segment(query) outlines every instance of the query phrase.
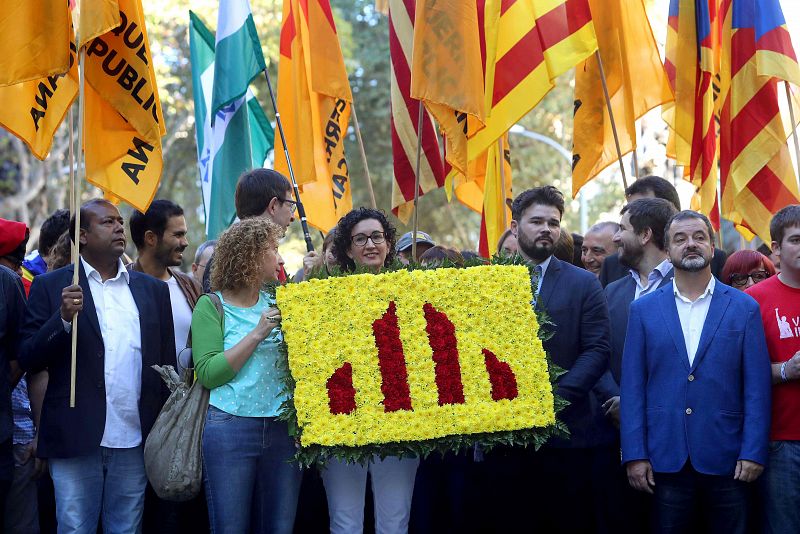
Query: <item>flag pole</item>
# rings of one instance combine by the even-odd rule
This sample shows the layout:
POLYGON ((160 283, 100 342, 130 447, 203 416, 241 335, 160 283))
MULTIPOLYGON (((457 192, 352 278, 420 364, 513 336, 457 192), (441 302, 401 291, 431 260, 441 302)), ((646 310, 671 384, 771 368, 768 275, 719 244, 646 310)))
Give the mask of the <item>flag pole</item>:
POLYGON ((795 149, 796 161, 796 165, 798 166, 796 178, 799 191, 800 189, 800 143, 796 129, 796 124, 790 86, 788 81, 784 81, 784 85, 788 102, 793 140, 795 149))
POLYGON ((301 201, 299 189, 292 166, 282 123, 267 68, 264 68, 264 73, 272 105, 275 113, 276 121, 283 147, 291 182, 295 196, 298 213, 304 235, 307 251, 312 252, 314 248, 309 229, 304 207, 301 201))
POLYGON ((356 136, 359 146, 366 177, 367 188, 369 193, 372 208, 377 210, 377 205, 373 187, 372 185, 370 171, 369 171, 367 158, 359 124, 357 116, 355 103, 351 103, 351 108, 354 124, 356 136))
POLYGON ((414 193, 414 213, 412 239, 412 261, 416 262, 418 223, 418 209, 420 178, 421 157, 422 147, 423 123, 424 103, 420 99, 419 103, 418 124, 417 128, 418 140, 416 159, 415 188, 414 193))
MULTIPOLYGON (((83 140, 85 112, 85 82, 84 77, 85 49, 81 49, 79 53, 79 92, 78 103, 79 107, 78 126, 77 168, 75 172, 70 172, 72 199, 71 204, 74 210, 75 226, 74 232, 75 240, 72 251, 73 273, 73 285, 79 284, 80 262, 79 246, 80 240, 80 222, 81 171, 83 159, 83 140)), ((70 407, 74 408, 76 404, 77 341, 78 323, 78 312, 72 317, 71 336, 70 398, 70 407)))
POLYGON ((615 122, 605 74, 603 64, 599 50, 595 50, 595 54, 598 64, 601 81, 607 108, 611 124, 619 164, 625 189, 628 189, 628 184, 622 156, 618 134, 615 122))
POLYGON ((506 184, 506 179, 504 166, 505 162, 505 155, 503 137, 501 136, 498 140, 498 147, 500 158, 500 172, 502 193, 502 198, 504 199, 502 209, 504 230, 508 228, 507 211, 505 202, 506 184))

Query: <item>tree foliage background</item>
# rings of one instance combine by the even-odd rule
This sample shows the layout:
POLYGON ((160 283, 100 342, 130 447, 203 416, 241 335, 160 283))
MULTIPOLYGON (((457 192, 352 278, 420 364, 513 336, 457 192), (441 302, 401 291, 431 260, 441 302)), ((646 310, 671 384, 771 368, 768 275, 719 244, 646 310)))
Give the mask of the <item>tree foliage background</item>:
MULTIPOLYGON (((204 240, 203 211, 197 166, 188 32, 189 8, 195 11, 213 31, 216 26, 218 1, 213 0, 161 0, 145 3, 148 29, 168 135, 163 138, 164 168, 157 198, 169 198, 183 206, 186 214, 191 244, 184 261, 187 268, 196 247, 204 240)), ((392 181, 390 86, 390 61, 388 43, 388 18, 375 10, 374 0, 331 0, 365 144, 368 162, 379 208, 390 211, 392 181)), ((32 229, 30 249, 35 248, 39 224, 55 209, 67 206, 69 129, 65 121, 58 133, 52 152, 44 163, 36 160, 21 142, 4 132, 0 133, 0 217, 25 221, 32 229)), ((443 189, 423 196, 420 202, 420 228, 432 234, 437 241, 462 249, 476 249, 480 217, 456 201, 448 204, 443 189)), ((571 168, 553 148, 513 134, 510 141, 515 191, 520 191, 536 185, 553 184, 569 195, 571 168)), ((569 73, 556 80, 557 85, 538 106, 520 122, 527 129, 549 136, 570 150, 572 145, 573 75, 569 73)), ((283 0, 251 0, 251 7, 273 80, 277 77, 278 48, 283 0)), ((622 201, 622 188, 615 177, 603 181, 587 207, 589 224, 603 218, 616 219, 616 212, 622 201)), ((369 204, 364 170, 352 126, 346 143, 355 206, 369 204)), ((299 225, 292 225, 282 248, 289 270, 299 268, 303 249, 299 225)), ((264 80, 256 79, 253 89, 269 117, 274 118, 264 80)), ((564 226, 571 231, 579 230, 577 202, 572 202, 565 213, 564 226)), ((83 181, 84 198, 96 197, 100 192, 83 181)), ((410 230, 395 219, 401 231, 410 230)), ((130 214, 130 207, 122 207, 123 215, 130 214)), ((77 128, 76 112, 72 124, 77 128)))

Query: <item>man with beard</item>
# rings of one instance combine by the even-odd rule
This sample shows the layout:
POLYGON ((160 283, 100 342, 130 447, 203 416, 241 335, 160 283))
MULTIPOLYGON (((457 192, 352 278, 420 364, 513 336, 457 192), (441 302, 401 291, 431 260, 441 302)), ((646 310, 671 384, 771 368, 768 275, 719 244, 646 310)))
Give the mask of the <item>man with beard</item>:
POLYGON ((49 379, 42 409, 37 451, 39 456, 47 459, 55 489, 57 519, 60 532, 95 532, 101 515, 106 528, 121 532, 140 532, 147 479, 144 466, 143 444, 170 392, 151 365, 175 365, 175 345, 168 288, 166 284, 147 275, 126 270, 121 260, 126 244, 123 220, 117 208, 107 200, 95 199, 81 205, 79 235, 74 234, 74 219, 70 227, 71 239, 80 248, 79 283, 72 285, 74 264, 37 276, 33 282, 21 336, 20 366, 27 372, 48 369, 49 379), (78 315, 75 385, 75 406, 70 408, 72 319, 78 315))
POLYGON ((534 269, 534 307, 547 313, 554 324, 554 335, 543 344, 552 361, 567 372, 559 379, 554 393, 569 401, 570 405, 558 416, 569 428, 570 438, 552 440, 535 452, 531 449, 502 449, 489 455, 491 507, 497 532, 529 530, 533 520, 541 532, 563 532, 578 533, 595 531, 595 508, 600 499, 591 474, 595 446, 610 446, 613 442, 595 432, 595 417, 601 407, 591 390, 607 367, 609 355, 609 322, 606 304, 599 281, 594 274, 552 256, 560 235, 564 201, 562 193, 550 185, 524 191, 513 201, 511 229, 518 242, 519 253, 534 269))
MULTIPOLYGON (((142 272, 167 283, 169 289, 178 369, 180 375, 186 367, 192 366, 191 351, 182 349, 187 348, 193 310, 202 292, 200 284, 194 279, 178 269, 183 259, 183 253, 188 246, 186 222, 183 209, 172 201, 160 199, 152 202, 145 214, 135 210, 130 217, 130 230, 132 239, 137 248, 137 261, 127 266, 129 270, 142 272)), ((173 503, 159 499, 148 485, 145 503, 143 527, 145 532, 179 532, 197 530, 208 530, 207 510, 202 492, 199 496, 185 503, 173 503)))
POLYGON ((767 462, 770 413, 770 364, 759 307, 751 297, 725 285, 713 278, 710 265, 714 249, 711 224, 705 216, 693 211, 681 211, 672 217, 666 227, 665 244, 675 270, 674 281, 631 303, 623 360, 621 392, 621 431, 622 457, 631 487, 654 495, 657 532, 689 532, 699 515, 705 532, 732 534, 746 532, 749 492, 746 484, 758 478, 767 462))

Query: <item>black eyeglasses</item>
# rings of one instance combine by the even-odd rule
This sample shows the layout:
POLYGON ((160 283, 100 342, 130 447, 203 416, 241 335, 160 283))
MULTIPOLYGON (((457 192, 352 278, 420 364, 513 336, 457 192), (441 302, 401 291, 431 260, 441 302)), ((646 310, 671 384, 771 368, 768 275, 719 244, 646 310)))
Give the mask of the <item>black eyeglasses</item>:
POLYGON ((760 283, 770 277, 770 273, 765 270, 760 270, 758 271, 754 271, 750 273, 735 273, 730 276, 730 282, 733 287, 744 287, 750 278, 754 284, 760 283))
POLYGON ((289 203, 292 211, 293 212, 296 210, 297 206, 297 202, 293 200, 289 199, 279 199, 284 203, 289 203))
POLYGON ((366 246, 367 241, 370 240, 375 244, 379 244, 385 242, 385 236, 384 232, 376 231, 369 235, 361 233, 359 233, 351 237, 351 241, 355 246, 362 247, 366 246))

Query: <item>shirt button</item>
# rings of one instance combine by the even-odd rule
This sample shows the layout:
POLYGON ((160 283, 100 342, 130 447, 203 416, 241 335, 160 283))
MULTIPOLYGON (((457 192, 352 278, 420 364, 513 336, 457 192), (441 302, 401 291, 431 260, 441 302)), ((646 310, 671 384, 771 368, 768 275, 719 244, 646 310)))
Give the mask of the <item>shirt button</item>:
POLYGON ((691 373, 688 377, 688 381, 692 382, 692 380, 693 382, 695 378, 691 373))
POLYGON ((692 414, 692 410, 691 408, 687 408, 685 411, 685 412, 687 415, 691 415, 692 414))

